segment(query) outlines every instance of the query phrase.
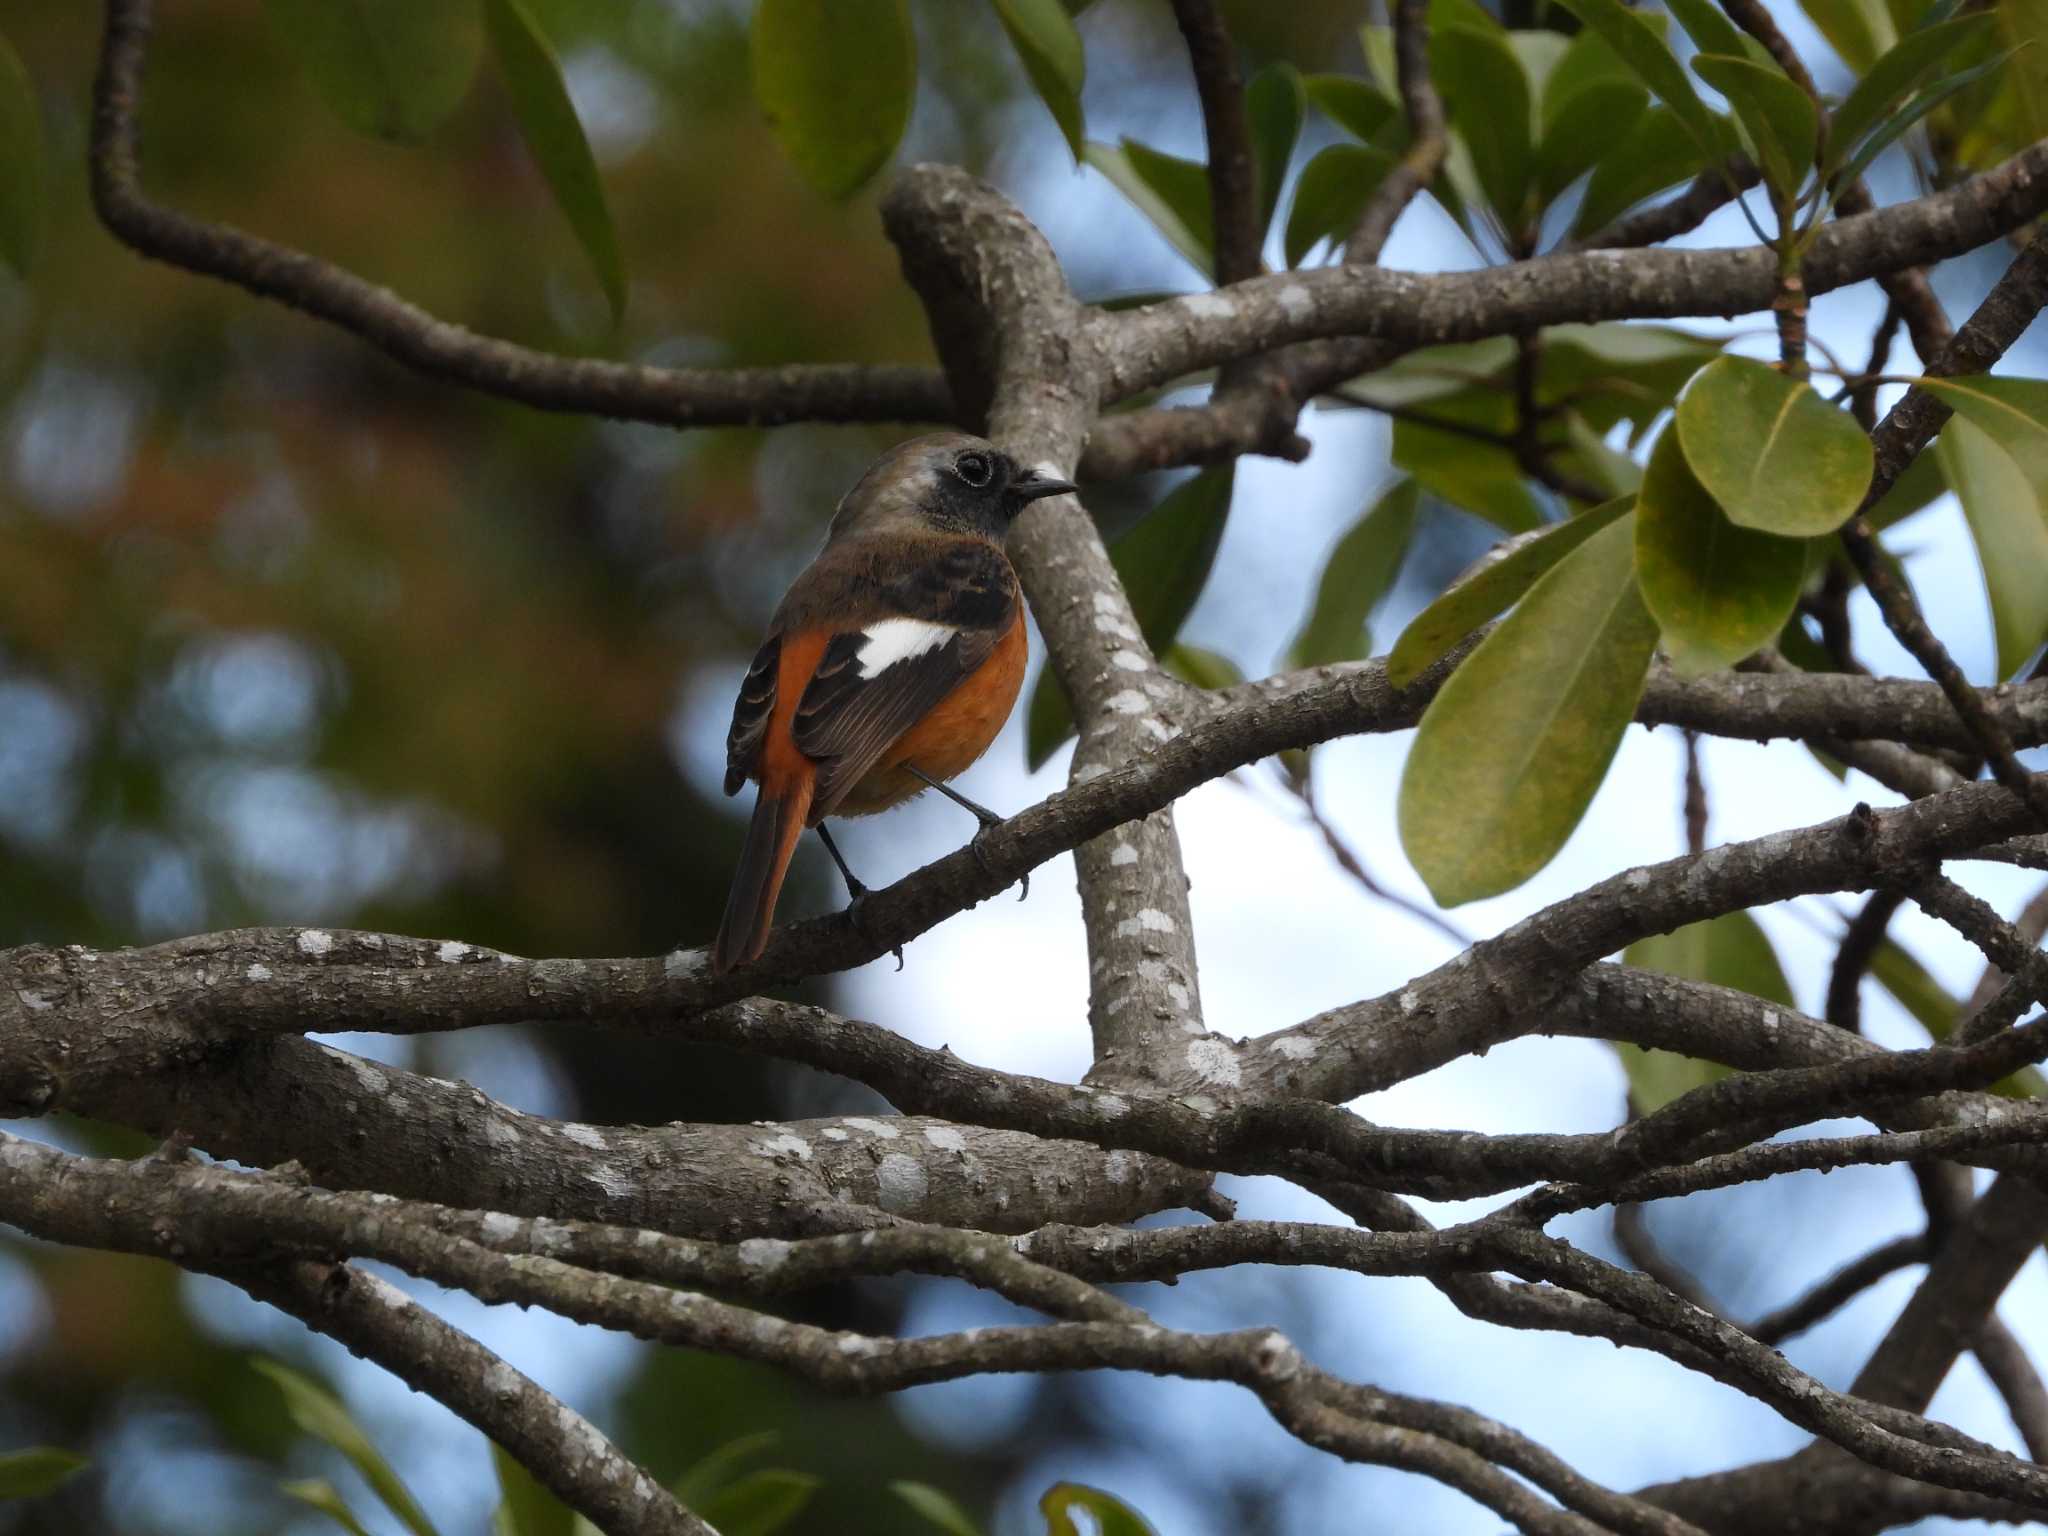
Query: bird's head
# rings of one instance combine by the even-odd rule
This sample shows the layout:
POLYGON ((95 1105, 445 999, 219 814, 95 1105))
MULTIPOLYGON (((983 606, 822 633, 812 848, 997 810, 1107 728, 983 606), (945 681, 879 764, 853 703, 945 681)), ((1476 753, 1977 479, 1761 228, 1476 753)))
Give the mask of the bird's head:
POLYGON ((1051 470, 1020 466, 1011 456, 982 438, 960 433, 938 433, 907 440, 879 456, 842 500, 832 520, 831 537, 895 529, 934 528, 949 532, 975 533, 1001 541, 1016 515, 1034 501, 1076 490, 1051 470))

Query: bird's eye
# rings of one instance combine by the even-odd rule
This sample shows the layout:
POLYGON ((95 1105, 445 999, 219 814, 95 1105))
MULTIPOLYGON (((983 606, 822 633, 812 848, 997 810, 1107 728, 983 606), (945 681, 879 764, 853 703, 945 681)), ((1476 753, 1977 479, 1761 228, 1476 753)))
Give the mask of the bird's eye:
POLYGON ((961 455, 955 462, 954 471, 969 486, 977 489, 986 487, 991 481, 993 468, 989 457, 980 453, 970 452, 961 455))

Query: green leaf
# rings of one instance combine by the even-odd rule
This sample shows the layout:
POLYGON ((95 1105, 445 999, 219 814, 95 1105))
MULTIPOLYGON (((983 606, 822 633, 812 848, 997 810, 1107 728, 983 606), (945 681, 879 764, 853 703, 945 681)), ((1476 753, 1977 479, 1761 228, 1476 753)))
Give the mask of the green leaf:
POLYGON ((0 1500, 30 1499, 40 1497, 53 1491, 89 1465, 85 1457, 57 1447, 30 1447, 0 1454, 0 1500))
POLYGON ((1445 101, 1451 124, 1469 149, 1477 177, 1488 201, 1509 228, 1517 228, 1522 222, 1530 172, 1531 95, 1528 80, 1513 50, 1499 33, 1458 26, 1430 35, 1432 74, 1445 101))
POLYGON ((1946 59, 1965 42, 1982 37, 1992 21, 1988 14, 1963 17, 1920 29, 1876 60, 1855 84, 1830 121, 1827 161, 1830 168, 1844 162, 1866 134, 1878 126, 1906 97, 1931 79, 1946 59))
POLYGON ((330 1444, 348 1460, 395 1517, 417 1536, 436 1536, 435 1529, 404 1484, 335 1396, 306 1376, 279 1363, 255 1358, 251 1367, 277 1385, 283 1395, 287 1414, 300 1431, 330 1444))
POLYGON ((1313 607, 1290 652, 1290 666, 1309 667, 1358 659, 1370 654, 1369 614, 1392 583, 1406 554, 1415 523, 1420 491, 1414 480, 1402 480, 1386 492, 1339 541, 1325 565, 1313 607))
POLYGON ((1395 100, 1366 80, 1354 77, 1328 74, 1313 74, 1305 78, 1304 85, 1309 100, 1333 123, 1362 141, 1386 147, 1381 141, 1384 131, 1401 122, 1400 108, 1395 100))
POLYGON ((697 1513, 723 1536, 772 1536, 800 1515, 822 1483, 818 1477, 787 1469, 766 1469, 747 1474, 702 1503, 697 1513))
POLYGON ((615 325, 622 318, 626 297, 625 273, 616 235, 594 159, 563 80, 559 59, 521 0, 484 0, 489 33, 521 134, 605 291, 615 325))
POLYGON ((1847 412, 1827 404, 1810 386, 1754 359, 1724 355, 1699 372, 1680 399, 1676 414, 1677 434, 1694 474, 1735 523, 1752 529, 1792 536, 1817 536, 1835 531, 1854 513, 1868 489, 1875 466, 1871 443, 1847 412))
MULTIPOLYGON (((1794 1006, 1791 991, 1770 940, 1749 912, 1738 911, 1635 942, 1621 956, 1628 965, 1747 992, 1791 1010, 1794 1006)), ((1732 1074, 1727 1066, 1662 1050, 1645 1050, 1626 1042, 1616 1046, 1629 1080, 1631 1103, 1638 1114, 1651 1114, 1692 1089, 1732 1074)))
POLYGON ((1205 275, 1213 273, 1213 217, 1206 168, 1197 162, 1159 152, 1127 138, 1116 148, 1092 141, 1084 147, 1082 159, 1106 176, 1186 259, 1205 275))
POLYGON ((1403 419, 1393 422, 1391 458, 1394 465, 1412 475, 1431 494, 1489 521, 1511 534, 1538 527, 1543 521, 1537 502, 1512 454, 1451 432, 1403 419))
POLYGON ((1081 99, 1085 76, 1085 47, 1066 9, 1058 0, 994 0, 996 10, 1033 86, 1050 111, 1079 164, 1085 143, 1084 118, 1081 99))
POLYGON ((1047 1519, 1047 1536, 1083 1536, 1083 1528, 1074 1520, 1074 1510, 1083 1511, 1092 1517, 1092 1529, 1096 1536, 1156 1536, 1155 1529, 1127 1505, 1105 1491, 1073 1483, 1060 1483, 1050 1487, 1041 1498, 1039 1507, 1047 1519))
POLYGON ((1541 128, 1536 159, 1536 181, 1539 200, 1546 205, 1626 139, 1649 103, 1648 91, 1597 33, 1586 29, 1574 38, 1544 84, 1541 107, 1541 128))
POLYGON ((846 197, 870 179, 891 156, 909 120, 916 84, 916 51, 907 0, 760 0, 753 22, 751 40, 755 92, 785 153, 811 185, 828 197, 846 197))
POLYGON ((1773 641, 1796 606, 1805 571, 1806 553, 1801 542, 1743 528, 1732 523, 1692 473, 1675 432, 1667 428, 1654 449, 1638 499, 1635 538, 1636 569, 1643 600, 1659 624, 1665 650, 1681 675, 1699 675, 1734 663, 1773 641))
POLYGON ((1693 42, 1699 53, 1747 56, 1751 45, 1745 33, 1730 20, 1714 0, 1665 0, 1666 7, 1693 42))
POLYGON ((1846 165, 1831 179, 1837 196, 1856 181, 1876 158, 1923 118, 1961 91, 2007 63, 2011 54, 2000 54, 1929 85, 1889 118, 1867 138, 1846 165))
MULTIPOLYGON (((1108 550, 1146 642, 1156 656, 1164 654, 1172 645, 1207 581, 1229 512, 1235 467, 1227 465, 1206 470, 1174 488, 1153 511, 1117 539, 1108 550)), ((1027 763, 1034 770, 1074 731, 1070 706, 1051 668, 1043 670, 1027 710, 1027 763)))
POLYGON ((1692 60, 1692 69, 1728 99, 1757 152, 1758 162, 1771 188, 1785 201, 1795 196, 1813 167, 1818 141, 1818 113, 1813 99, 1773 64, 1767 65, 1745 57, 1701 53, 1692 60))
POLYGON ((351 1536, 371 1536, 367 1530, 334 1487, 324 1479, 310 1479, 280 1484, 279 1492, 326 1515, 351 1536))
POLYGON ((1644 468, 1627 454, 1613 448, 1575 411, 1566 416, 1568 452, 1558 458, 1560 467, 1577 474, 1593 483, 1611 497, 1631 495, 1640 489, 1644 468))
POLYGON ((1722 152, 1722 138, 1714 115, 1700 99, 1673 53, 1650 21, 1614 0, 1557 0, 1561 5, 1598 33, 1681 123, 1702 155, 1712 157, 1722 152))
POLYGON ((955 1501, 938 1489, 921 1483, 898 1480, 887 1484, 889 1490, 929 1525, 949 1536, 982 1536, 980 1530, 955 1501))
POLYGON ((24 65, 5 38, 0 36, 0 261, 26 277, 40 236, 43 203, 44 145, 39 99, 24 65))
POLYGON ((2000 440, 1960 413, 1945 425, 1935 444, 1935 456, 1962 505, 1983 576, 1996 644, 1998 677, 2013 677, 2048 637, 2048 508, 2042 500, 2043 486, 2030 478, 2000 440))
POLYGON ((751 1458, 764 1453, 779 1441, 779 1432, 768 1430, 740 1436, 713 1449, 678 1476, 670 1486, 670 1490, 685 1506, 695 1510, 731 1481, 738 1467, 751 1458))
POLYGON ((1405 688, 1476 629, 1514 604, 1551 568, 1591 537, 1633 509, 1634 497, 1625 495, 1540 532, 1521 536, 1483 560, 1415 617, 1397 640, 1387 659, 1387 677, 1393 686, 1405 688))
POLYGON ((1874 530, 1883 531, 1924 509, 1950 489, 1937 454, 1925 450, 1916 456, 1878 503, 1865 515, 1874 530))
POLYGON ((1211 691, 1233 687, 1245 681, 1242 670, 1228 658, 1210 650, 1177 642, 1160 657, 1162 667, 1168 672, 1193 686, 1211 691))
POLYGON ((269 20, 327 104, 351 128, 371 136, 404 143, 423 142, 460 104, 474 79, 481 51, 476 0, 265 0, 269 20))
POLYGON ((1304 168, 1296 184, 1283 242, 1287 265, 1296 267, 1320 239, 1341 245, 1395 161, 1393 156, 1379 149, 1349 144, 1333 144, 1318 152, 1304 168))
POLYGON ((1652 105, 1635 116, 1627 135, 1610 144, 1595 165, 1572 227, 1575 236, 1584 237, 1604 228, 1643 200, 1692 179, 1710 163, 1710 157, 1700 150, 1690 130, 1668 108, 1652 105))
POLYGON ((1870 971, 1880 985, 1938 1041, 1948 1038, 1961 1014, 1962 1002, 1946 991, 1925 969, 1918 960, 1892 940, 1884 939, 1873 954, 1870 971))
POLYGON ((1260 71, 1247 86, 1246 108, 1258 179, 1261 236, 1269 230, 1306 111, 1306 91, 1300 73, 1282 61, 1260 71))
POLYGON ((1883 0, 1800 0, 1801 8, 1830 45, 1855 74, 1862 75, 1897 41, 1897 30, 1883 0))
POLYGON ((1546 865, 1573 832, 1602 779, 1636 706, 1657 638, 1656 627, 1636 589, 1633 571, 1633 522, 1624 516, 1596 532, 1542 577, 1519 606, 1459 666, 1425 712, 1402 776, 1397 816, 1403 847, 1440 906, 1452 906, 1513 889, 1546 865))
POLYGON ((574 1536, 575 1514, 501 1446, 492 1441, 491 1450, 501 1496, 493 1521, 493 1536, 574 1536))

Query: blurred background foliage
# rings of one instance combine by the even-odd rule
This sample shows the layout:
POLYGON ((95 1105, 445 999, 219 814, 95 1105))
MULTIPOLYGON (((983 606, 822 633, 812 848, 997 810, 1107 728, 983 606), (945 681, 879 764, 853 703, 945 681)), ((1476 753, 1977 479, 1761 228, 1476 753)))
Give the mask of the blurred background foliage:
MULTIPOLYGON (((0 0, 0 31, 25 63, 43 114, 48 207, 27 282, 0 271, 0 940, 120 945, 245 924, 302 921, 454 936, 527 954, 645 954, 713 929, 742 824, 679 773, 675 737, 694 685, 721 697, 842 490, 895 429, 673 432, 534 412, 417 377, 341 334, 225 286, 139 260, 100 229, 86 198, 85 149, 99 7, 0 0)), ((527 150, 492 71, 418 147, 366 138, 329 111, 257 0, 169 0, 159 15, 143 116, 146 186, 164 202, 308 249, 467 327, 553 351, 706 365, 929 358, 921 314, 878 227, 875 187, 837 204, 808 188, 778 151, 749 89, 746 4, 530 0, 561 56, 617 225, 631 287, 619 326, 527 150)), ((161 1263, 0 1240, 0 1447, 55 1443, 95 1463, 48 1499, 0 1505, 0 1532, 230 1535, 333 1528, 275 1491, 288 1475, 349 1476, 295 1431, 246 1355, 255 1345, 340 1379, 365 1375, 227 1292, 161 1263)), ((776 1458, 837 1488, 790 1530, 897 1531, 903 1512, 879 1496, 890 1477, 930 1480, 974 1506, 1051 1448, 1118 1432, 1072 1406, 1072 1384, 1040 1383, 999 1448, 933 1447, 882 1405, 829 1401, 751 1365, 625 1346, 601 1423, 665 1477, 741 1432, 780 1429, 776 1458)), ((873 1103, 811 1075, 727 1055, 588 1034, 500 1032, 416 1043, 411 1065, 469 1079, 530 1109, 600 1122, 769 1118, 873 1103)), ((1002 174, 1004 156, 1068 156, 1037 103, 988 7, 920 0, 920 87, 904 153, 1002 174)), ((1091 87, 1129 118, 1192 112, 1165 6, 1104 0, 1086 15, 1091 87)), ((1353 5, 1229 6, 1250 53, 1316 69, 1356 63, 1353 5)), ((394 1447, 425 1409, 356 1382, 345 1395, 402 1466, 475 1436, 457 1424, 394 1447)), ((800 1304, 807 1317, 888 1330, 903 1312, 906 1286, 867 1284, 800 1304)), ((107 1151, 142 1151, 132 1133, 52 1120, 33 1133, 107 1151)), ((487 1528, 488 1463, 467 1446, 475 1506, 451 1534, 487 1528)), ((1119 257, 1097 248, 1076 280, 1113 287, 1119 257)), ((797 871, 827 900, 822 860, 797 871)))

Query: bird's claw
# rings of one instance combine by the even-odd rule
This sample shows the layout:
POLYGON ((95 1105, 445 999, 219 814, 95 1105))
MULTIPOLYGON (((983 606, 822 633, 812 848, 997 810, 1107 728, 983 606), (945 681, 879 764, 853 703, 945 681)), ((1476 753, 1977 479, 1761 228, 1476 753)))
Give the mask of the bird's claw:
MULTIPOLYGON (((858 932, 870 942, 879 942, 874 934, 870 932, 865 919, 865 902, 870 890, 865 884, 848 877, 850 901, 845 911, 858 932)), ((903 970, 905 962, 903 947, 899 944, 892 944, 887 951, 895 957, 897 972, 903 970)))
MULTIPOLYGON (((995 875, 997 871, 989 858, 983 843, 986 834, 1002 825, 1002 818, 991 815, 981 818, 981 828, 968 844, 976 860, 986 874, 995 875)), ((1019 898, 1020 902, 1029 897, 1029 871, 1018 878, 1021 888, 1019 898)))

